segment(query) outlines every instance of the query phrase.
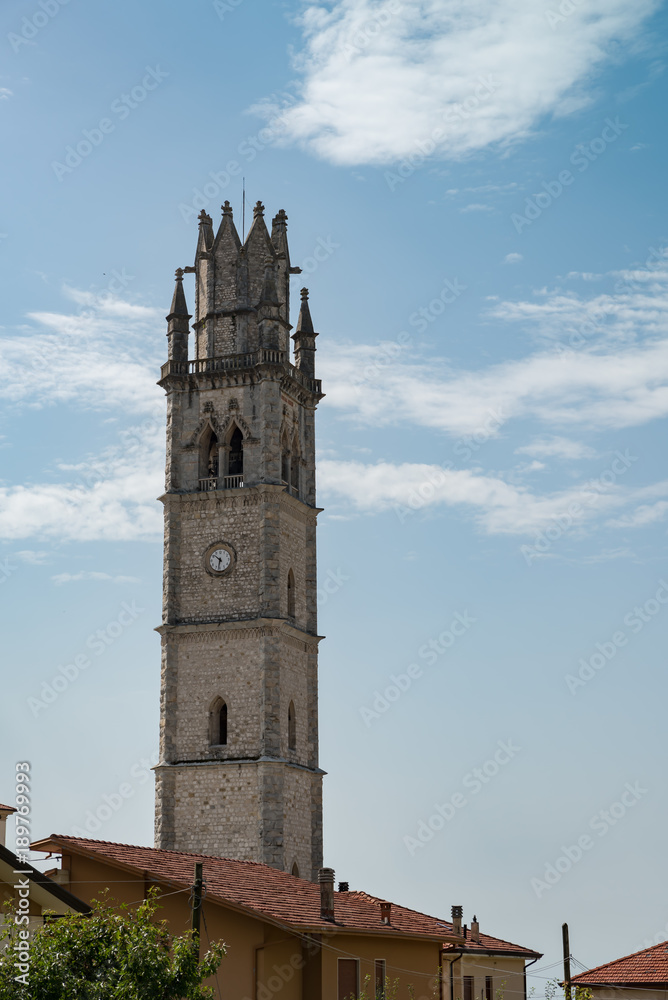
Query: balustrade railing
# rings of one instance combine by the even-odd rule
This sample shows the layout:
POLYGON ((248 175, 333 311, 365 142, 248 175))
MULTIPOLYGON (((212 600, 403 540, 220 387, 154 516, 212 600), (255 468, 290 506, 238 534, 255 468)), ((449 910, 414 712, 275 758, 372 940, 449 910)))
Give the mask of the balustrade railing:
POLYGON ((287 352, 263 348, 256 351, 210 358, 192 360, 187 362, 170 360, 161 366, 161 377, 165 378, 170 375, 177 376, 211 374, 218 372, 235 371, 252 368, 259 364, 279 364, 287 367, 291 376, 301 385, 310 391, 320 395, 321 389, 321 381, 310 377, 290 363, 287 352))
POLYGON ((244 484, 244 479, 243 475, 230 475, 232 476, 212 477, 203 478, 199 480, 199 484, 200 492, 206 492, 215 490, 243 488, 244 484))

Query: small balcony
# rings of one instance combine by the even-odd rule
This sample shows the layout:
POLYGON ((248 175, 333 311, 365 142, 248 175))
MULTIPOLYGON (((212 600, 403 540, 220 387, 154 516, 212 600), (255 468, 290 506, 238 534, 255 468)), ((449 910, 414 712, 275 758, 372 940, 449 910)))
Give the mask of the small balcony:
POLYGON ((235 475, 219 477, 209 477, 199 480, 199 492, 206 492, 216 490, 236 489, 244 487, 244 479, 243 474, 239 475, 235 475))

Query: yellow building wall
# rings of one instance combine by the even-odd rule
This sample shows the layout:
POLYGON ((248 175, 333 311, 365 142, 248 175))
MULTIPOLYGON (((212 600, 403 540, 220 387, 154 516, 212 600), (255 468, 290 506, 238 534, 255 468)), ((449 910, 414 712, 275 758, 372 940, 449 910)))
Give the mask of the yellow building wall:
POLYGON ((364 986, 365 977, 371 978, 367 990, 369 997, 375 1000, 374 985, 374 960, 385 960, 387 983, 399 980, 397 1000, 410 1000, 409 986, 413 987, 415 1000, 433 1000, 438 997, 438 975, 440 942, 406 939, 401 940, 383 936, 352 935, 334 931, 323 939, 322 960, 322 1000, 338 1000, 338 959, 357 958, 360 962, 360 987, 364 986))
POLYGON ((464 992, 463 977, 472 976, 474 980, 473 991, 474 1000, 485 1000, 486 977, 492 977, 492 1000, 523 1000, 525 988, 524 983, 524 960, 519 958, 508 958, 483 955, 464 955, 453 961, 452 980, 450 976, 449 961, 445 969, 444 977, 445 983, 444 1000, 463 1000, 464 992), (455 996, 451 997, 451 981, 455 996))

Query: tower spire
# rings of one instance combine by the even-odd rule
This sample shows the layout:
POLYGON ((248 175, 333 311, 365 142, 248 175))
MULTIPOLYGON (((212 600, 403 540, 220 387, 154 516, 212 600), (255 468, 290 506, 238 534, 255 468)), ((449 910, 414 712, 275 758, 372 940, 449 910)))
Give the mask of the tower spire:
POLYGON ((168 325, 167 335, 168 339, 168 357, 170 361, 188 362, 188 339, 190 314, 189 314, 183 286, 183 277, 184 271, 181 267, 176 269, 175 276, 175 287, 169 314, 166 318, 168 325))
POLYGON ((311 378, 315 378, 315 338, 319 335, 314 330, 308 299, 309 292, 307 288, 301 288, 301 305, 296 330, 292 337, 295 347, 295 366, 311 378))

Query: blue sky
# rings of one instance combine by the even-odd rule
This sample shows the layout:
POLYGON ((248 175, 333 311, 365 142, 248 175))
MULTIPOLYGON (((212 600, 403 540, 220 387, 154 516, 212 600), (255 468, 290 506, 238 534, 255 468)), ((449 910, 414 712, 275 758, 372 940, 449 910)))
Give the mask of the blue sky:
POLYGON ((228 198, 240 225, 242 175, 250 202, 288 211, 292 259, 303 267, 319 338, 317 364, 326 394, 318 417, 320 530, 321 762, 326 771, 326 862, 354 886, 445 917, 456 902, 488 932, 546 952, 541 969, 559 957, 561 922, 569 920, 573 954, 588 967, 668 937, 668 910, 655 885, 665 878, 665 741, 668 481, 663 420, 668 410, 668 227, 665 216, 666 12, 655 0, 476 0, 348 0, 323 5, 232 0, 156 3, 5 0, 2 12, 0 81, 2 321, 0 572, 4 618, 1 800, 12 800, 13 761, 28 758, 34 770, 34 834, 69 833, 128 781, 133 792, 94 835, 108 840, 152 842, 152 757, 157 745, 161 576, 161 515, 164 403, 155 382, 166 354, 165 323, 175 267, 192 263, 200 207, 215 215, 228 198), (39 704, 55 676, 68 680, 51 704, 39 704))

